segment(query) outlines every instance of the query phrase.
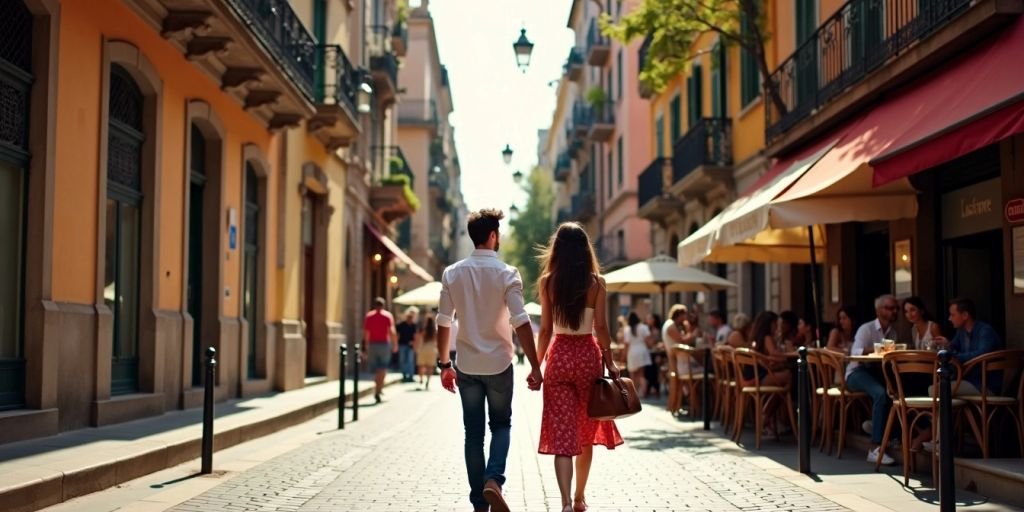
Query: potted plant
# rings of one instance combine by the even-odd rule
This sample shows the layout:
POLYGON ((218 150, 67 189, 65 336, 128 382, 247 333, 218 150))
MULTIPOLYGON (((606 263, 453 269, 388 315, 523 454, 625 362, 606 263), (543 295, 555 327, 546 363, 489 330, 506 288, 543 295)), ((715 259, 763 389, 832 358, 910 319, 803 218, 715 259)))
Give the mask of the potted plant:
POLYGON ((603 117, 603 111, 608 100, 606 91, 601 86, 593 86, 586 92, 585 97, 588 104, 592 107, 595 117, 599 119, 603 117))

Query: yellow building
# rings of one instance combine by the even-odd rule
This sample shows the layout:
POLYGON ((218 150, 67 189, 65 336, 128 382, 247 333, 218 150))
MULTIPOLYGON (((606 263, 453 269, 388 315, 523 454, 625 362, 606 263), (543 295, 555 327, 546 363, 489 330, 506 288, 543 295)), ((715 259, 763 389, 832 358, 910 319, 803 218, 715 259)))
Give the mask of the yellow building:
POLYGON ((217 348, 217 397, 221 399, 302 387, 310 376, 336 377, 337 348, 347 330, 352 343, 371 295, 386 293, 393 257, 386 253, 375 266, 372 261, 391 232, 391 223, 411 213, 400 186, 382 182, 372 171, 366 137, 394 134, 383 127, 393 103, 397 65, 388 28, 388 46, 369 47, 371 29, 361 21, 371 13, 380 25, 392 27, 396 9, 394 2, 203 0, 185 12, 162 0, 12 0, 0 5, 0 16, 12 21, 11 43, 0 46, 0 78, 5 104, 18 106, 0 113, 0 229, 8 241, 0 251, 0 442, 119 422, 200 405, 204 348, 217 348), (360 115, 357 94, 365 80, 374 92, 369 116, 360 115))

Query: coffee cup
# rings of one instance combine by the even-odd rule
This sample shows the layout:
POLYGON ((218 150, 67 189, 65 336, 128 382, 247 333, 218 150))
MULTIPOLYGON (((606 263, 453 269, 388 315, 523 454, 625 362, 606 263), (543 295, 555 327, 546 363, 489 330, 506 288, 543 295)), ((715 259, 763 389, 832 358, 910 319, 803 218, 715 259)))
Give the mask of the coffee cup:
POLYGON ((874 343, 873 346, 874 350, 874 354, 878 355, 882 354, 883 347, 883 343, 874 343))

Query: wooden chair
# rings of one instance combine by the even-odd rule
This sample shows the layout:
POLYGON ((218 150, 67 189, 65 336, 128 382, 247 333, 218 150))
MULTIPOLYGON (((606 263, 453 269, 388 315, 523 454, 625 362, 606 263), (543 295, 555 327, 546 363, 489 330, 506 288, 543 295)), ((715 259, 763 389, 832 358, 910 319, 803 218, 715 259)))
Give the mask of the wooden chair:
MULTIPOLYGON (((677 370, 678 390, 680 394, 677 398, 681 405, 682 399, 682 389, 686 390, 688 401, 688 414, 691 419, 696 419, 699 407, 713 406, 709 404, 701 404, 701 398, 698 394, 702 390, 703 380, 704 349, 683 344, 679 344, 675 346, 677 363, 683 365, 685 371, 681 372, 677 370)), ((713 387, 715 376, 713 372, 709 375, 710 382, 713 387)))
POLYGON ((717 399, 716 404, 716 416, 723 428, 728 429, 732 423, 732 419, 735 413, 735 409, 737 386, 737 381, 732 357, 733 347, 727 345, 715 348, 712 353, 712 359, 716 376, 717 399))
MULTIPOLYGON (((904 485, 909 485, 909 475, 913 461, 910 451, 910 444, 913 430, 923 419, 928 418, 931 424, 932 437, 937 443, 938 437, 939 380, 937 372, 939 361, 935 352, 927 351, 896 351, 885 354, 883 361, 883 369, 887 390, 892 402, 883 436, 882 445, 887 447, 895 421, 900 422, 904 485), (931 378, 935 396, 909 395, 905 382, 907 377, 914 375, 927 375, 931 378)), ((950 363, 955 377, 952 383, 952 390, 955 395, 963 374, 960 364, 954 360, 950 363)), ((950 449, 950 447, 940 447, 934 450, 932 461, 932 482, 936 482, 938 454, 938 449, 950 449)), ((967 405, 964 400, 955 398, 951 400, 954 412, 960 412, 967 405)), ((876 472, 881 465, 881 450, 876 463, 876 472)))
POLYGON ((828 419, 825 414, 825 404, 829 382, 825 381, 821 349, 808 348, 807 357, 807 371, 810 382, 812 414, 811 441, 813 445, 814 439, 819 439, 819 449, 823 449, 824 442, 829 424, 828 419))
POLYGON ((785 359, 775 358, 758 353, 749 349, 741 348, 733 351, 734 365, 739 387, 737 406, 738 416, 735 425, 734 441, 738 443, 741 438, 746 406, 751 404, 754 410, 755 430, 755 449, 759 449, 764 424, 765 406, 773 399, 784 400, 791 428, 795 434, 797 429, 792 401, 790 394, 791 386, 761 385, 760 369, 771 373, 771 367, 773 363, 786 363, 785 359), (746 373, 752 375, 752 379, 744 380, 744 370, 750 370, 746 373))
POLYGON ((863 392, 850 391, 847 385, 845 375, 845 362, 842 354, 822 349, 819 353, 822 365, 822 381, 826 389, 824 394, 825 436, 822 443, 830 450, 835 440, 836 452, 836 457, 841 458, 847 434, 847 429, 850 410, 854 405, 860 405, 864 407, 866 412, 871 410, 868 405, 869 398, 867 394, 863 392), (839 419, 838 424, 838 433, 833 426, 833 422, 837 414, 839 419), (833 440, 833 434, 838 438, 833 440))
POLYGON ((1018 444, 1023 457, 1024 453, 1024 410, 1021 410, 1022 395, 1020 390, 1024 385, 1022 374, 1024 370, 1024 349, 997 351, 977 357, 964 365, 963 372, 965 377, 978 371, 981 380, 980 395, 958 396, 972 406, 968 409, 977 417, 976 434, 980 434, 978 441, 981 447, 983 458, 990 458, 990 426, 997 412, 1004 411, 1012 417, 1018 437, 1018 444), (997 376, 1001 379, 1000 394, 995 393, 993 377, 997 376))

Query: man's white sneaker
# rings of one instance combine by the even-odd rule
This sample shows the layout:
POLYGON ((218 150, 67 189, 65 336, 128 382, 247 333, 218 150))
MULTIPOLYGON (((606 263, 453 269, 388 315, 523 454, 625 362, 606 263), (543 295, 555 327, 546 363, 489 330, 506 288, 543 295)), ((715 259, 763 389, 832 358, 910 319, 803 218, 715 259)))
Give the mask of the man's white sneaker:
MULTIPOLYGON (((881 447, 877 447, 872 450, 870 450, 867 457, 867 461, 871 463, 876 463, 878 459, 881 447)), ((895 460, 891 457, 886 454, 887 453, 881 452, 881 465, 890 465, 894 464, 895 460)))
POLYGON ((872 433, 873 424, 871 420, 865 420, 862 424, 862 429, 866 434, 871 435, 872 433))

